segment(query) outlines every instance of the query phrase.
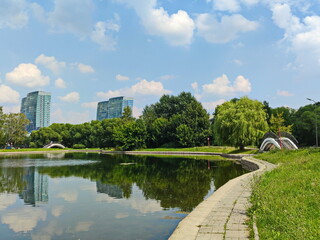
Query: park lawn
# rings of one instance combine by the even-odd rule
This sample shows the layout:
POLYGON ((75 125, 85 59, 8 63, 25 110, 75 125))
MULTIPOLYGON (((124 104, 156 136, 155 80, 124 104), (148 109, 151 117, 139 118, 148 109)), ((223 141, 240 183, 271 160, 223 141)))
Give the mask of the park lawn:
POLYGON ((320 150, 316 149, 306 149, 294 151, 280 151, 261 154, 257 155, 257 158, 276 164, 280 165, 272 171, 265 174, 254 184, 252 197, 251 198, 252 206, 249 212, 255 215, 260 239, 305 239, 320 239, 320 150))
POLYGON ((23 152, 40 151, 52 151, 71 150, 68 148, 63 149, 57 148, 23 148, 19 149, 0 149, 0 152, 23 152))
POLYGON ((167 152, 173 151, 177 151, 196 152, 212 152, 216 153, 233 154, 252 154, 257 153, 258 149, 253 148, 249 148, 242 150, 240 150, 236 148, 228 146, 204 146, 200 147, 180 148, 150 148, 135 150, 138 151, 169 151, 167 152))

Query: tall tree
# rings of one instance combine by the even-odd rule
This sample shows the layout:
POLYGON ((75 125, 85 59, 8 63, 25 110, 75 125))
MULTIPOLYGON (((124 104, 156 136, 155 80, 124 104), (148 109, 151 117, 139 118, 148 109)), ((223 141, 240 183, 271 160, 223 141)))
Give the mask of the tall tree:
POLYGON ((4 116, 2 108, 2 106, 0 106, 0 145, 1 145, 5 144, 4 133, 3 125, 4 123, 4 116))
MULTIPOLYGON (((300 145, 312 146, 315 145, 316 131, 316 123, 319 129, 320 123, 320 102, 317 102, 319 103, 307 105, 299 108, 295 114, 294 115, 293 135, 296 137, 299 142, 300 145)), ((318 134, 319 136, 319 131, 318 134)))
POLYGON ((226 102, 221 105, 217 107, 214 124, 214 129, 216 140, 219 144, 226 144, 230 145, 244 149, 244 147, 248 145, 257 144, 260 139, 265 133, 268 129, 268 125, 266 119, 266 113, 264 107, 262 103, 256 100, 252 100, 247 97, 243 97, 236 101, 232 101, 226 102))
POLYGON ((285 125, 285 119, 283 118, 283 114, 282 112, 278 114, 273 114, 271 115, 269 127, 270 127, 270 131, 276 134, 279 132, 285 132, 292 133, 292 126, 294 125, 285 125))
POLYGON ((208 137, 210 124, 209 119, 209 115, 202 105, 190 93, 183 92, 176 96, 163 95, 158 102, 145 108, 143 112, 142 118, 146 123, 148 134, 148 142, 149 146, 157 147, 162 145, 185 146, 203 145, 208 137))
POLYGON ((10 113, 8 114, 4 114, 3 127, 4 138, 6 143, 14 145, 23 143, 27 134, 26 127, 29 122, 29 121, 24 114, 20 113, 10 113))

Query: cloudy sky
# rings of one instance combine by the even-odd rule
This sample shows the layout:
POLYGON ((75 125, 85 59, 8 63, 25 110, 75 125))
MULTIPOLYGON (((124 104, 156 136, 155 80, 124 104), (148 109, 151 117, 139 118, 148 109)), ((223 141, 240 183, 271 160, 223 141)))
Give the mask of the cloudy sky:
POLYGON ((145 105, 156 102, 164 94, 178 94, 182 91, 190 91, 212 113, 216 105, 235 97, 248 96, 255 99, 268 101, 272 107, 285 106, 296 108, 308 104, 306 96, 320 102, 320 0, 146 0, 50 0, 46 1, 18 0, 0 0, 0 106, 4 106, 5 112, 19 112, 21 99, 29 92, 40 90, 52 92, 51 122, 64 122, 79 123, 95 119, 97 102, 121 95, 135 98, 134 115, 138 117, 145 105))

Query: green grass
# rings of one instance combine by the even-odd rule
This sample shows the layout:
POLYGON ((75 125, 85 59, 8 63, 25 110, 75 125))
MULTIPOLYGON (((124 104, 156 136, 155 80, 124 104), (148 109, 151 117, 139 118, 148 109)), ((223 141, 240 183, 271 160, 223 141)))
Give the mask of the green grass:
POLYGON ((260 239, 311 239, 320 239, 320 150, 314 149, 307 149, 295 151, 282 151, 266 153, 257 155, 256 157, 279 165, 276 169, 263 175, 255 184, 251 200, 253 205, 250 210, 251 214, 255 214, 256 216, 260 239))
POLYGON ((23 152, 38 151, 49 151, 70 150, 69 148, 62 149, 56 148, 51 148, 47 149, 43 148, 23 148, 21 149, 0 149, 0 152, 23 152))
POLYGON ((209 146, 211 147, 205 146, 207 147, 201 147, 181 148, 154 148, 140 149, 136 151, 177 151, 196 152, 213 152, 217 153, 234 154, 252 154, 257 153, 258 150, 253 148, 250 148, 242 150, 237 149, 233 147, 225 146, 209 146))

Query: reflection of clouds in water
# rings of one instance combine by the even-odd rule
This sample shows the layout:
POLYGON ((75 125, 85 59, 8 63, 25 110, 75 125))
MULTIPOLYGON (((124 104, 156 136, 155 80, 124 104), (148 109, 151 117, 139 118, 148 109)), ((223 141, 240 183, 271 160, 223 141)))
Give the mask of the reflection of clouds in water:
POLYGON ((133 185, 132 190, 132 194, 130 198, 128 199, 116 199, 111 197, 106 194, 98 194, 96 198, 97 203, 98 202, 117 203, 121 205, 128 206, 138 211, 143 214, 150 213, 158 212, 163 210, 158 201, 150 199, 146 200, 144 197, 142 190, 141 190, 135 185, 133 185))
POLYGON ((75 227, 75 231, 78 232, 85 231, 89 231, 90 228, 93 224, 93 222, 79 222, 75 227))
POLYGON ((0 196, 0 211, 5 209, 11 205, 15 203, 18 197, 17 194, 11 194, 1 193, 0 196))
POLYGON ((80 190, 87 191, 91 191, 95 193, 97 192, 97 190, 96 183, 94 182, 87 182, 89 183, 85 183, 81 184, 80 188, 79 186, 80 190))
POLYGON ((38 221, 40 220, 45 221, 46 219, 46 211, 40 208, 36 208, 27 206, 22 207, 24 208, 17 208, 14 210, 15 212, 8 213, 2 216, 1 220, 3 224, 8 224, 10 229, 11 229, 16 232, 25 232, 30 231, 34 228, 36 227, 38 221))
POLYGON ((33 240, 51 240, 53 236, 61 236, 64 232, 63 233, 63 228, 59 227, 58 224, 57 220, 52 220, 54 221, 50 221, 48 225, 44 227, 38 232, 31 235, 32 239, 33 240))
POLYGON ((65 153, 46 153, 45 156, 46 158, 50 158, 54 159, 55 158, 64 158, 65 157, 65 153))
POLYGON ((115 215, 115 218, 118 219, 126 218, 130 215, 129 214, 123 213, 119 213, 115 215))
POLYGON ((48 225, 42 228, 41 230, 31 234, 32 240, 51 240, 52 238, 56 239, 56 236, 60 236, 67 233, 68 234, 73 234, 78 232, 89 231, 91 226, 93 225, 93 222, 87 221, 75 223, 75 226, 73 227, 62 225, 56 218, 55 220, 51 220, 48 225))
POLYGON ((70 202, 76 202, 78 197, 78 192, 74 190, 72 190, 68 192, 63 192, 58 194, 57 197, 59 198, 63 198, 65 201, 70 202))
POLYGON ((52 215, 56 217, 60 216, 62 213, 64 209, 64 206, 54 206, 52 209, 52 215))

